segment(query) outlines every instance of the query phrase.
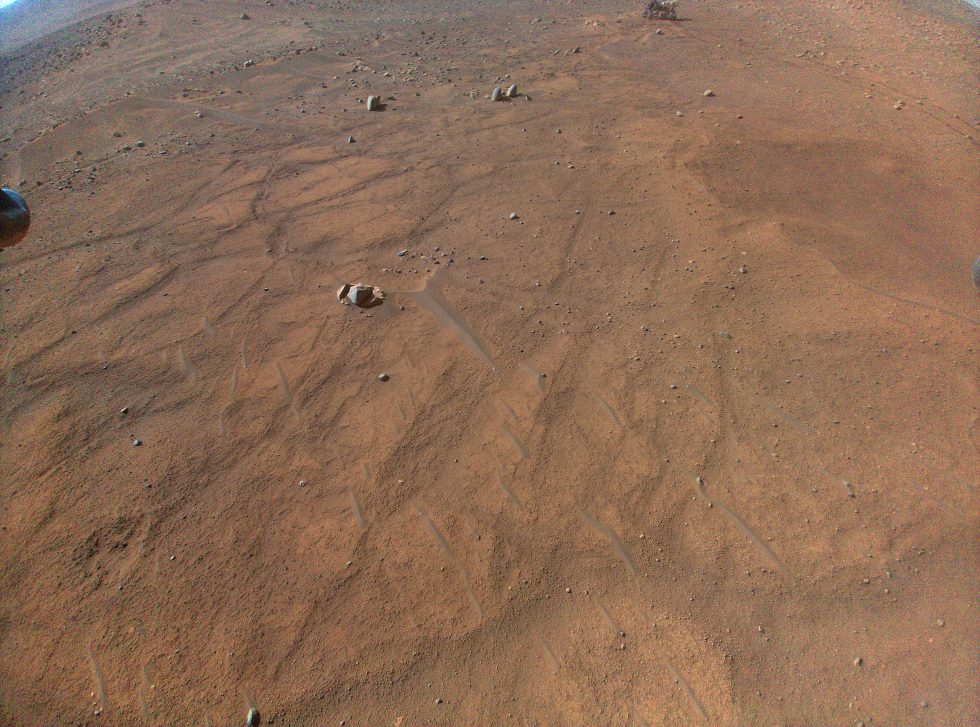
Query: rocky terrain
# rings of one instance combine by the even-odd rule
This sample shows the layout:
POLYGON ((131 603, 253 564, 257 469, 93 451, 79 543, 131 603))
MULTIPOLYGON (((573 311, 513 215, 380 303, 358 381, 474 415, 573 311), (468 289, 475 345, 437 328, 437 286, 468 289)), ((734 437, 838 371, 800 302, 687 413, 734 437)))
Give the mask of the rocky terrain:
POLYGON ((640 1, 155 0, 113 3, 24 0, 0 13, 0 181, 21 190, 33 208, 30 237, 0 254, 0 717, 2 725, 238 725, 255 708, 263 725, 963 725, 979 723, 977 638, 978 293, 970 278, 979 236, 977 11, 961 3, 899 0, 684 1, 676 21, 644 20, 640 1), (367 307, 338 302, 338 287, 361 282, 385 292, 367 307))

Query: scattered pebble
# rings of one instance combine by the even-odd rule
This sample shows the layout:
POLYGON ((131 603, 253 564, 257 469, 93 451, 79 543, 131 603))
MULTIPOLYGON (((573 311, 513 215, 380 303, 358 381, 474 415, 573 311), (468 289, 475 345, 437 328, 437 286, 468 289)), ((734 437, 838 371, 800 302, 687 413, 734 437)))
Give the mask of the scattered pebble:
POLYGON ((744 274, 745 274, 749 271, 748 270, 747 266, 743 265, 739 268, 739 273, 744 274))
POLYGON ((351 144, 356 142, 353 136, 348 136, 347 141, 347 142, 351 144))
POLYGON ((703 91, 703 96, 706 97, 714 97, 715 93, 710 89, 703 91))
POLYGON ((381 381, 385 382, 389 380, 390 376, 386 373, 380 373, 377 378, 381 381))
POLYGON ((122 416, 123 415, 127 414, 129 410, 128 407, 122 407, 119 412, 122 416))
POLYGON ((853 661, 854 666, 859 667, 863 666, 863 661, 862 657, 858 656, 853 661))
POLYGON ((511 212, 509 216, 510 221, 511 220, 516 220, 520 218, 516 212, 511 212))
POLYGON ((138 447, 142 445, 142 441, 139 439, 135 439, 131 442, 134 447, 138 447))

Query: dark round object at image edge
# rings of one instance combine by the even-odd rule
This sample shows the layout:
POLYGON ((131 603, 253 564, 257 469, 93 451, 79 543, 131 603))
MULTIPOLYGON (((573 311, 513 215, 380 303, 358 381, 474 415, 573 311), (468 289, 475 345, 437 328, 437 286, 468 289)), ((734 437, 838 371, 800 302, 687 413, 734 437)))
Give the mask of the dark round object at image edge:
POLYGON ((14 190, 5 187, 0 189, 0 248, 10 247, 20 242, 26 236, 30 223, 30 213, 26 203, 20 195, 14 190))

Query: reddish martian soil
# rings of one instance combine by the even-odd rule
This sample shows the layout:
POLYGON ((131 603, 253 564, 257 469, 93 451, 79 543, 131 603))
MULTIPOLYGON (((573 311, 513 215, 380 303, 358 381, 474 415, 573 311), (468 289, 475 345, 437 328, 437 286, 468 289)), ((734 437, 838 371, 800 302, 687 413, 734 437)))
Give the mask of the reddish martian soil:
POLYGON ((978 295, 970 276, 979 238, 977 11, 953 2, 755 0, 682 2, 679 22, 644 21, 639 1, 343 2, 180 0, 120 3, 25 0, 0 14, 0 172, 33 206, 31 236, 0 256, 0 725, 241 725, 253 706, 267 725, 978 725, 978 295), (385 303, 369 310, 339 304, 336 288, 359 280, 385 289, 385 303), (491 90, 514 83, 521 95, 492 103, 491 90), (367 95, 383 97, 382 110, 366 111, 367 95))

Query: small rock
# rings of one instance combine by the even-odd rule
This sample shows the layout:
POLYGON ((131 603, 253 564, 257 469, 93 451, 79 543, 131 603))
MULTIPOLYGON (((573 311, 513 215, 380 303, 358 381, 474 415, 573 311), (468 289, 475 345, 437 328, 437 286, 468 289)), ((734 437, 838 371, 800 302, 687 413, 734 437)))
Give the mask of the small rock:
POLYGON ((726 331, 722 331, 718 333, 719 336, 726 339, 731 339, 732 335, 726 331))
POLYGON ((714 97, 715 93, 710 89, 703 91, 703 96, 706 97, 714 97))
POLYGON ((348 136, 347 141, 347 142, 351 144, 356 142, 353 136, 348 136))
POLYGON ((739 267, 739 273, 744 274, 745 274, 749 271, 748 270, 747 266, 743 265, 739 267))
POLYGON ((443 703, 443 699, 441 698, 436 698, 435 701, 436 704, 441 704, 443 703))
POLYGON ((491 101, 500 101, 502 97, 502 91, 500 87, 496 87, 492 90, 491 97, 491 101))
POLYGON ((938 627, 944 627, 945 623, 944 619, 940 618, 936 621, 938 627))
POLYGON ((138 148, 143 148, 146 146, 144 141, 140 140, 135 142, 135 146, 138 148))
POLYGON ((119 412, 122 416, 123 415, 127 414, 129 410, 128 407, 122 407, 119 412))
POLYGON ((396 254, 400 257, 403 257, 407 255, 408 251, 407 249, 402 249, 396 254))
POLYGON ((138 447, 142 445, 142 441, 138 439, 133 439, 132 444, 134 447, 138 447))
POLYGON ((520 218, 516 212, 511 212, 509 216, 510 221, 511 220, 516 220, 520 218))
POLYGON ((385 382, 389 380, 390 376, 386 373, 382 373, 377 376, 379 381, 385 382))
POLYGON ((258 727, 261 722, 261 717, 259 711, 254 707, 249 709, 246 719, 246 725, 249 727, 258 727))
POLYGON ((298 484, 299 487, 305 487, 307 483, 307 481, 305 480, 300 480, 298 484))
POLYGON ((368 308, 381 305, 385 298, 385 292, 379 288, 370 286, 362 283, 350 284, 345 283, 338 289, 337 294, 338 300, 345 305, 354 305, 363 308, 368 308))
POLYGON ((663 29, 659 28, 655 31, 655 34, 659 35, 663 35, 664 32, 663 29))
POLYGON ((928 708, 929 704, 928 700, 922 699, 924 700, 921 700, 920 704, 922 708, 928 708))
POLYGON ((863 661, 862 657, 858 656, 860 657, 856 657, 853 661, 854 666, 859 667, 863 666, 863 661))
POLYGON ((204 118, 204 113, 200 111, 196 111, 198 112, 195 112, 195 117, 199 119, 204 118))
POLYGON ((240 15, 240 19, 245 20, 250 20, 251 18, 249 14, 247 13, 243 13, 240 15))
POLYGON ((368 111, 374 111, 379 109, 381 104, 381 100, 379 96, 372 95, 367 97, 366 106, 368 111))
POLYGON ((514 98, 518 96, 518 88, 517 84, 512 84, 507 88, 505 93, 506 97, 510 98, 514 98))
POLYGON ((243 68, 247 68, 251 67, 255 65, 255 61, 250 59, 246 60, 243 64, 243 68))

